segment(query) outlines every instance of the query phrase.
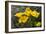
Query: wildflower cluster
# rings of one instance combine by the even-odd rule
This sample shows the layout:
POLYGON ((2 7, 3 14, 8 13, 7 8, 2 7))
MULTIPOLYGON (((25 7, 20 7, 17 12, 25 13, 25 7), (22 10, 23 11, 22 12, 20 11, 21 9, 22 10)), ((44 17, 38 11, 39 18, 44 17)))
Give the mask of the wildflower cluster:
POLYGON ((24 12, 20 12, 15 14, 15 16, 19 18, 18 22, 19 20, 19 23, 26 23, 27 19, 28 21, 29 16, 32 16, 37 18, 38 17, 40 13, 39 14, 36 10, 32 11, 29 7, 27 7, 24 12))

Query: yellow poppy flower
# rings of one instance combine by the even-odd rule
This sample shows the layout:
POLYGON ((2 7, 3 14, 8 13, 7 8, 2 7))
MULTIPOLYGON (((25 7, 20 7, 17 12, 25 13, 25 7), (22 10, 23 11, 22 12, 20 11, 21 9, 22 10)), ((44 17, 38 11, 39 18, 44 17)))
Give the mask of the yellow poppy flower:
POLYGON ((34 10, 31 14, 32 16, 37 17, 38 17, 40 13, 38 13, 38 12, 34 10))
POLYGON ((27 7, 24 13, 25 15, 30 16, 30 15, 32 12, 32 10, 28 7, 27 7))
POLYGON ((20 17, 24 14, 21 12, 20 13, 16 13, 14 16, 20 17))
POLYGON ((25 16, 21 16, 19 19, 19 23, 25 23, 28 19, 28 17, 24 15, 25 16))

